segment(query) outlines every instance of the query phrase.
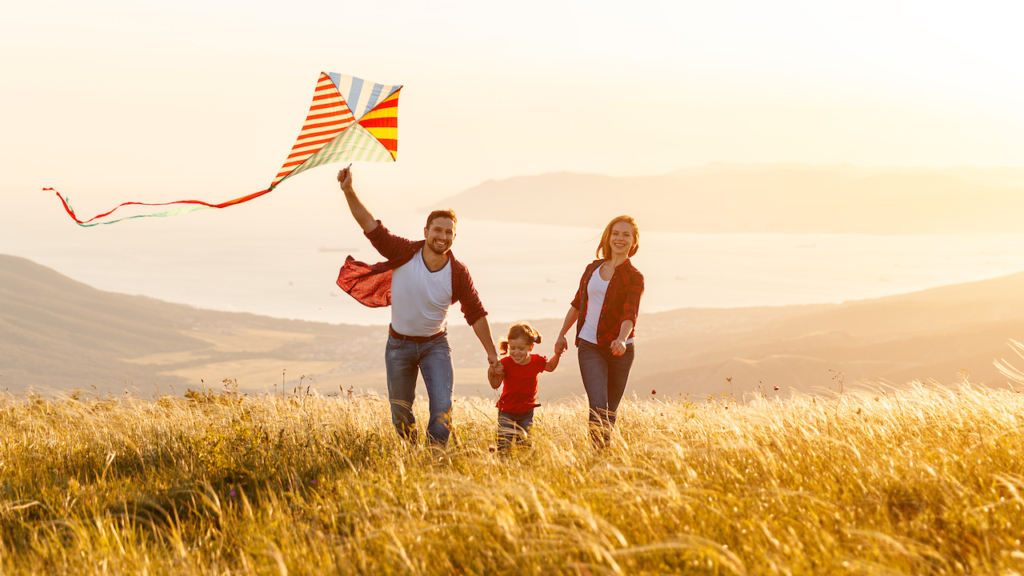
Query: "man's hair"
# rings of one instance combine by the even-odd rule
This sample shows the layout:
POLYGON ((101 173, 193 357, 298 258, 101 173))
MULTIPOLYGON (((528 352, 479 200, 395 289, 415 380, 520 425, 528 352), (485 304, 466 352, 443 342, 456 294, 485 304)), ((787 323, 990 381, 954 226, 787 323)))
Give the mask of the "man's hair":
POLYGON ((606 227, 602 235, 601 241, 596 252, 596 258, 607 259, 612 257, 610 241, 612 229, 614 225, 620 222, 626 222, 631 225, 633 234, 633 245, 628 252, 628 256, 631 257, 635 255, 639 247, 640 234, 638 226, 634 218, 628 215, 623 215, 613 218, 606 227))
POLYGON ((435 218, 442 217, 451 219, 453 223, 453 229, 457 223, 457 217, 452 209, 448 209, 446 210, 435 210, 430 213, 427 218, 425 227, 428 228, 430 227, 432 222, 435 218))

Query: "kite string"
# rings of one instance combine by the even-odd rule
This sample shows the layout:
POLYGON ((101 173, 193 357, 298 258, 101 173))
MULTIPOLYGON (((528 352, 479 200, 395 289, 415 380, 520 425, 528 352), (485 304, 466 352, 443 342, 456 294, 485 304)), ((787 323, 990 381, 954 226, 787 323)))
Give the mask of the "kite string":
MULTIPOLYGON (((161 203, 127 202, 121 204, 106 212, 93 217, 85 221, 78 219, 73 209, 66 198, 53 188, 43 188, 43 191, 54 191, 62 203, 67 213, 80 225, 86 225, 93 221, 107 216, 124 206, 136 205, 137 206, 166 206, 178 204, 186 204, 199 205, 211 208, 225 208, 234 205, 246 202, 259 197, 272 191, 275 187, 270 188, 244 196, 218 204, 212 204, 198 200, 185 200, 161 203)), ((136 217, 157 216, 157 214, 134 216, 136 217)))

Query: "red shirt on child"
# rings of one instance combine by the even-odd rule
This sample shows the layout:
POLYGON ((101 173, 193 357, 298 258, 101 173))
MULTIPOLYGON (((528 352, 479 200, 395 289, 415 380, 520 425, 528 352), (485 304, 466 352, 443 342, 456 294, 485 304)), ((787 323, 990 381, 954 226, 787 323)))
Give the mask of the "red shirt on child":
POLYGON ((504 370, 502 393, 496 405, 501 411, 517 414, 524 413, 540 405, 536 403, 536 399, 538 388, 538 375, 546 369, 547 357, 530 353, 528 362, 524 365, 517 364, 510 356, 503 357, 500 361, 504 370))

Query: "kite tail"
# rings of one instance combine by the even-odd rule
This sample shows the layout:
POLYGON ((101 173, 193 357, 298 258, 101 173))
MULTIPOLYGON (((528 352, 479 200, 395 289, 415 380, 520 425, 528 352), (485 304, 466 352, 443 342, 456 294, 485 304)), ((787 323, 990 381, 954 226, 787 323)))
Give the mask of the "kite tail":
POLYGON ((164 217, 198 210, 211 208, 220 209, 250 201, 272 191, 273 187, 219 204, 212 204, 197 200, 186 200, 162 203, 124 202, 106 212, 83 221, 77 217, 68 199, 52 188, 43 188, 43 191, 54 191, 62 203, 67 213, 79 226, 88 227, 104 224, 110 224, 130 219, 146 217, 164 217), (95 221, 110 215, 123 206, 133 206, 168 206, 183 205, 177 208, 157 213, 143 214, 103 221, 95 221))

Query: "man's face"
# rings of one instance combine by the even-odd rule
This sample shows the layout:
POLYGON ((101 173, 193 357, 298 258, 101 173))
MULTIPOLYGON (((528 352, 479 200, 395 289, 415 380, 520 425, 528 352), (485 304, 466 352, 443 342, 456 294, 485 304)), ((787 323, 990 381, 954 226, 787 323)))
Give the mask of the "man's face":
POLYGON ((450 249, 455 237, 455 224, 450 218, 442 217, 435 217, 424 230, 426 242, 426 247, 436 254, 441 255, 445 254, 450 249))

